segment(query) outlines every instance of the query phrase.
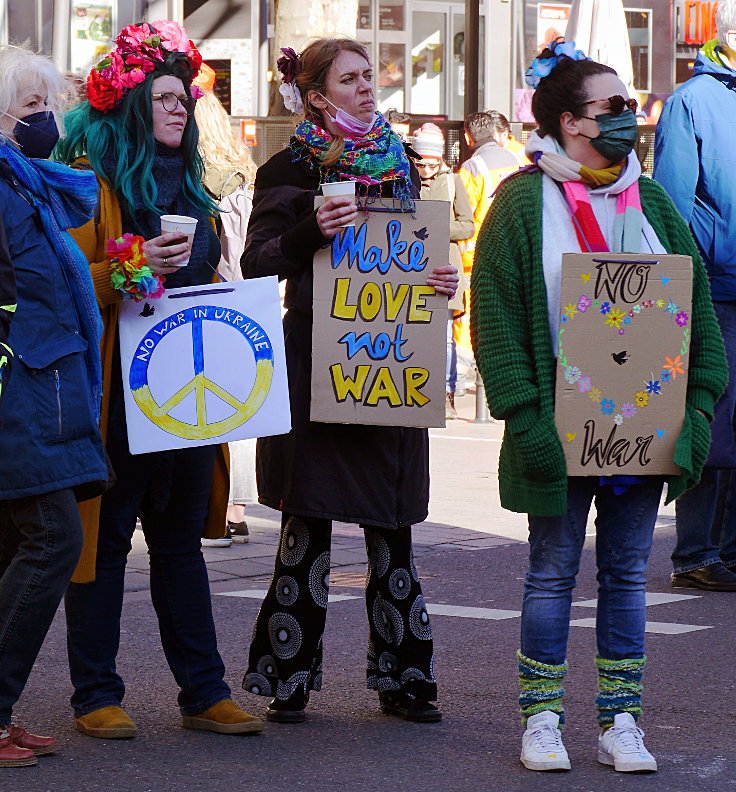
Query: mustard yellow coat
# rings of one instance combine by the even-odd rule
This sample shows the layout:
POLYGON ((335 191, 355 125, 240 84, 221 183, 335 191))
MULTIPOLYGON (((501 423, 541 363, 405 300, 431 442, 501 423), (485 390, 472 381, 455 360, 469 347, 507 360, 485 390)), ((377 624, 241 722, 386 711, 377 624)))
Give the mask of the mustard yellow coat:
MULTIPOLYGON (((117 323, 122 296, 120 292, 112 288, 110 281, 110 267, 106 252, 107 239, 118 238, 123 235, 121 209, 117 197, 105 181, 98 179, 100 188, 99 211, 98 217, 81 227, 69 231, 89 261, 98 304, 101 310, 104 327, 100 347, 103 371, 103 393, 101 409, 101 433, 104 440, 107 436, 109 405, 109 384, 111 377, 117 323)), ((229 458, 226 445, 222 444, 216 454, 212 488, 209 504, 209 512, 203 536, 214 538, 223 536, 226 524, 226 512, 229 494, 229 458)), ((84 543, 82 553, 72 580, 77 583, 94 582, 96 571, 96 557, 101 497, 78 504, 84 530, 84 543)))

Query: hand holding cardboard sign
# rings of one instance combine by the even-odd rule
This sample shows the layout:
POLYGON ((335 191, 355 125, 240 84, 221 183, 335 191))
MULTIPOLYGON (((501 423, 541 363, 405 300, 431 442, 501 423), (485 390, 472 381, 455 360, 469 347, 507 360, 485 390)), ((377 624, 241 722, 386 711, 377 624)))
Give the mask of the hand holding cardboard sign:
POLYGON ((454 266, 450 265, 444 265, 446 266, 434 268, 427 280, 427 285, 434 287, 437 292, 447 295, 451 300, 455 295, 459 281, 458 271, 454 266))

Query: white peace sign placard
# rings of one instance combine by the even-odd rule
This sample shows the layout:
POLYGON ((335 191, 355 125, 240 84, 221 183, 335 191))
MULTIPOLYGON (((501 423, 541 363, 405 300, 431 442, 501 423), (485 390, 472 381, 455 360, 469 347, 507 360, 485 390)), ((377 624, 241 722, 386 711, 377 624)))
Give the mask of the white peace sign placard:
POLYGON ((217 443, 290 431, 290 415, 277 277, 266 278, 167 290, 161 299, 140 302, 126 301, 121 308, 119 325, 121 364, 130 452, 134 454, 217 443))

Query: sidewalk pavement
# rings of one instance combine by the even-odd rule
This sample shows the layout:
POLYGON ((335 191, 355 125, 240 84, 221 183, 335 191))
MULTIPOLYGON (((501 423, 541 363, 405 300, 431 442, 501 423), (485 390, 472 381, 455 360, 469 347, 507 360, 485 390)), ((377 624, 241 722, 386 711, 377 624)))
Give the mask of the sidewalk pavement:
MULTIPOLYGON (((503 422, 475 423, 475 393, 470 389, 465 396, 456 399, 459 418, 447 422, 445 429, 430 429, 431 496, 428 520, 414 527, 413 540, 415 556, 439 551, 460 552, 478 550, 527 541, 527 516, 504 511, 500 505, 497 483, 498 457, 503 430, 503 422)), ((203 548, 213 593, 238 590, 243 587, 243 582, 269 584, 279 537, 280 513, 258 504, 247 506, 246 517, 250 533, 250 542, 221 548, 203 548)), ((366 568, 366 553, 362 530, 355 524, 335 523, 333 529, 331 582, 335 585, 362 587, 366 568)), ((142 532, 138 529, 134 534, 133 548, 128 560, 125 587, 127 600, 148 598, 149 581, 147 552, 142 532)), ((672 524, 674 511, 672 506, 660 509, 659 523, 672 524)), ((594 532, 592 511, 588 532, 594 532)))

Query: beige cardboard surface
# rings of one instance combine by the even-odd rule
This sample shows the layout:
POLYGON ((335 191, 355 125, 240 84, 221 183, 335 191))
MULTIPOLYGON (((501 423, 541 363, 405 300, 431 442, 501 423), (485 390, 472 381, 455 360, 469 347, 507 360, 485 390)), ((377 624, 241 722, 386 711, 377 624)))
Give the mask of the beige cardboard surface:
MULTIPOLYGON (((314 310, 311 395, 311 421, 426 427, 444 426, 447 298, 425 284, 433 268, 449 264, 449 202, 417 201, 415 215, 394 211, 361 211, 355 225, 340 232, 331 245, 317 252, 314 259, 314 310)), ((397 209, 390 200, 381 205, 397 209)))
POLYGON ((673 462, 675 444, 684 421, 690 335, 692 275, 692 260, 687 256, 601 253, 563 255, 556 389, 556 424, 565 453, 569 475, 649 475, 678 473, 680 469, 673 462))

